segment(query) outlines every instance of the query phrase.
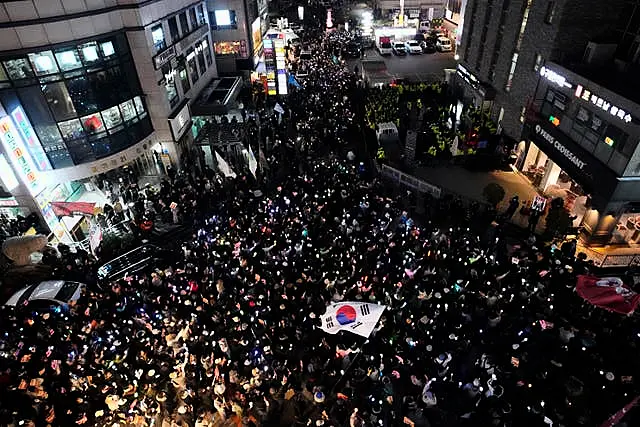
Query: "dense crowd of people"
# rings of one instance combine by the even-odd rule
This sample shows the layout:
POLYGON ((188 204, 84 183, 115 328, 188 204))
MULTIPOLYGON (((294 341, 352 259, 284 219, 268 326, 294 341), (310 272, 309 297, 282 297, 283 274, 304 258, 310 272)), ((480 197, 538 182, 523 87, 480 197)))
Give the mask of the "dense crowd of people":
MULTIPOLYGON (((212 172, 171 176, 158 194, 137 193, 134 209, 144 211, 178 199, 183 221, 195 224, 192 238, 182 243, 170 267, 137 273, 97 287, 89 286, 72 305, 54 311, 3 307, 0 314, 0 385, 0 425, 15 426, 351 426, 457 426, 598 425, 638 395, 636 353, 640 335, 636 317, 622 317, 588 305, 573 292, 577 277, 592 267, 570 251, 544 245, 531 239, 519 243, 509 238, 494 212, 473 212, 451 201, 433 201, 418 222, 406 208, 406 195, 393 196, 356 161, 328 155, 310 161, 300 155, 301 168, 272 157, 271 168, 288 167, 289 173, 271 177, 268 186, 250 176, 224 180, 212 172), (341 301, 359 301, 385 305, 386 311, 368 339, 344 332, 329 336, 318 327, 328 304, 341 301)), ((356 78, 323 47, 336 35, 315 44, 309 80, 287 102, 291 116, 272 125, 289 128, 275 133, 279 138, 292 133, 309 146, 308 154, 329 141, 348 137, 357 113, 352 99, 356 78)), ((73 271, 73 254, 64 252, 65 261, 73 271)), ((633 412, 625 420, 631 425, 639 419, 633 412)), ((88 255, 80 263, 85 266, 93 262, 88 255)))

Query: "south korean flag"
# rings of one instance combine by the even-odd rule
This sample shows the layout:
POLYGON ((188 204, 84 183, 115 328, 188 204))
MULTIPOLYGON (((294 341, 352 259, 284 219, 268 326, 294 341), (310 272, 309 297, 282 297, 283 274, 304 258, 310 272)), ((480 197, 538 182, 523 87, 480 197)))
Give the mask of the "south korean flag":
POLYGON ((368 338, 375 327, 386 307, 386 306, 376 304, 359 302, 340 302, 327 307, 325 314, 321 318, 322 323, 321 329, 330 334, 335 334, 342 330, 345 330, 364 337, 368 338))

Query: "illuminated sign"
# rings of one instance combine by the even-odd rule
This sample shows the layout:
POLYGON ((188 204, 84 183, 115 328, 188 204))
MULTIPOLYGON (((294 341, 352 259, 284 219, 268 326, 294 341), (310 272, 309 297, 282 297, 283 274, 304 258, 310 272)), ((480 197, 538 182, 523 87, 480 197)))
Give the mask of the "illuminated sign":
POLYGON ((535 125, 535 132, 551 145, 559 152, 576 166, 582 170, 587 163, 580 159, 572 152, 539 125, 535 125))
POLYGON ((553 116, 549 116, 549 122, 551 122, 556 127, 560 125, 560 121, 557 117, 553 116))
POLYGON ((51 170, 52 168, 50 163, 34 130, 21 106, 18 106, 11 114, 27 146, 27 148, 33 159, 39 171, 51 170))
POLYGON ((288 94, 287 79, 286 74, 285 51, 285 43, 283 39, 274 39, 273 44, 274 42, 276 64, 277 76, 277 83, 278 93, 282 95, 288 94))
POLYGON ((461 64, 458 64, 457 73, 469 84, 475 89, 477 89, 479 85, 479 80, 471 73, 461 64))
POLYGON ((625 121, 626 123, 630 123, 632 120, 632 116, 624 110, 608 102, 602 98, 597 96, 590 91, 586 89, 582 86, 578 85, 575 92, 575 96, 585 101, 589 101, 593 104, 621 120, 625 121))
POLYGON ((191 116, 189 107, 189 103, 185 103, 184 107, 179 111, 175 117, 168 119, 170 127, 174 141, 178 141, 186 132, 188 130, 191 123, 191 116))
POLYGON ((569 83, 567 81, 565 77, 543 66, 540 69, 540 76, 544 77, 547 80, 561 87, 572 88, 573 86, 569 83))
POLYGON ((19 183, 12 169, 8 163, 4 155, 0 153, 0 178, 6 191, 11 191, 17 187, 19 183))
POLYGON ((27 187, 32 195, 36 195, 42 191, 43 186, 38 177, 38 172, 35 166, 32 158, 21 139, 20 135, 13 124, 9 116, 0 119, 0 137, 5 147, 7 154, 11 156, 12 161, 18 172, 22 181, 27 187))
POLYGON ((0 207, 14 207, 19 206, 19 204, 17 200, 13 197, 9 197, 11 198, 6 198, 0 199, 0 207))
POLYGON ((609 137, 605 137, 605 143, 610 146, 613 146, 614 144, 614 140, 609 137))

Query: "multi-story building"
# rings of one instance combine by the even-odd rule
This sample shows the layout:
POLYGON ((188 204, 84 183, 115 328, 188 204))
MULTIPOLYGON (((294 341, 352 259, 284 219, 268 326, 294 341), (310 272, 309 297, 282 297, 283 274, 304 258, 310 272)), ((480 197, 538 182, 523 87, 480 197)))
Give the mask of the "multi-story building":
POLYGON ((567 206, 576 217, 574 225, 582 225, 585 239, 592 244, 635 243, 640 235, 640 226, 635 230, 635 207, 640 200, 640 177, 638 141, 640 137, 640 93, 636 80, 640 22, 639 1, 614 0, 605 2, 597 0, 468 0, 464 17, 464 31, 458 52, 461 58, 457 74, 457 83, 464 102, 486 110, 498 124, 504 140, 517 142, 518 161, 513 165, 545 195, 563 197, 567 206))
POLYGON ((51 202, 92 201, 103 181, 98 175, 122 167, 154 172, 169 164, 176 165, 191 136, 189 102, 216 73, 205 1, 180 0, 26 0, 0 3, 0 128, 1 150, 0 165, 4 187, 12 196, 0 200, 0 206, 10 205, 12 210, 3 213, 35 211, 41 213, 49 227, 60 237, 68 238, 77 224, 61 221, 51 208, 51 202))

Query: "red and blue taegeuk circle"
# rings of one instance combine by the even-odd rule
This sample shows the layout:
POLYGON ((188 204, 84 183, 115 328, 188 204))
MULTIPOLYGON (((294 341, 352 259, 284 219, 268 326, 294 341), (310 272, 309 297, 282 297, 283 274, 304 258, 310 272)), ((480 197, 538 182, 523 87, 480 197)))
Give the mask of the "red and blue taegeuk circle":
POLYGON ((348 305, 344 305, 337 310, 336 315, 337 322, 341 325, 346 325, 355 322, 357 316, 356 311, 352 306, 348 305))

